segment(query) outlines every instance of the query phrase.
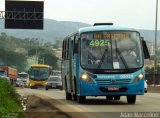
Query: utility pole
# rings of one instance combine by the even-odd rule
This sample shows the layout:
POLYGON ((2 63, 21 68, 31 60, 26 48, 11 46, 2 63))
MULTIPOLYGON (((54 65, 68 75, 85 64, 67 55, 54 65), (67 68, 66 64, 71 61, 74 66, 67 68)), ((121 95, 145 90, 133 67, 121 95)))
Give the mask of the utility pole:
POLYGON ((157 31, 158 17, 158 0, 156 0, 156 12, 155 25, 155 51, 154 64, 154 73, 153 84, 155 85, 156 84, 156 80, 157 68, 157 31))

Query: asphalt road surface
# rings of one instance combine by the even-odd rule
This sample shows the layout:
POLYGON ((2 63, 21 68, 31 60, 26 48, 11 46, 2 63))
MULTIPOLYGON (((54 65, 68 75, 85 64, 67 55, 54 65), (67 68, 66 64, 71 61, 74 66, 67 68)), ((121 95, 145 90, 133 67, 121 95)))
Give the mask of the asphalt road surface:
POLYGON ((35 89, 26 88, 22 89, 18 89, 18 92, 21 94, 31 94, 35 95, 37 94, 49 97, 49 98, 54 99, 60 103, 62 104, 56 104, 56 106, 60 106, 61 108, 66 110, 66 112, 72 112, 71 108, 78 113, 86 113, 86 114, 94 117, 95 118, 118 118, 116 117, 123 118, 131 118, 129 117, 136 118, 144 118, 142 117, 149 118, 160 118, 160 94, 156 93, 145 93, 145 95, 137 96, 136 104, 128 104, 125 96, 122 96, 120 100, 118 101, 112 100, 114 101, 108 101, 104 98, 106 97, 87 97, 86 103, 84 104, 79 104, 75 101, 69 101, 65 100, 65 92, 57 89, 49 89, 47 92, 45 89, 41 88, 35 89), (69 108, 65 106, 69 106, 70 108, 69 108))

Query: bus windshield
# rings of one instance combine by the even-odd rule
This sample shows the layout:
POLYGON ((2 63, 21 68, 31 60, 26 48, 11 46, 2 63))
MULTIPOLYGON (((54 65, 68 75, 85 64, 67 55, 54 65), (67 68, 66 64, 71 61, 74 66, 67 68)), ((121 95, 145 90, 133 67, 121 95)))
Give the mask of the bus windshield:
POLYGON ((30 70, 30 76, 33 80, 33 78, 36 80, 47 80, 49 75, 49 69, 47 68, 42 68, 32 67, 30 70))
POLYGON ((140 35, 138 32, 124 31, 102 31, 100 32, 90 32, 81 34, 81 66, 84 68, 95 69, 99 69, 99 70, 103 69, 108 70, 106 69, 113 70, 117 70, 124 69, 126 70, 134 68, 133 69, 139 68, 143 66, 142 48, 141 46, 140 35))

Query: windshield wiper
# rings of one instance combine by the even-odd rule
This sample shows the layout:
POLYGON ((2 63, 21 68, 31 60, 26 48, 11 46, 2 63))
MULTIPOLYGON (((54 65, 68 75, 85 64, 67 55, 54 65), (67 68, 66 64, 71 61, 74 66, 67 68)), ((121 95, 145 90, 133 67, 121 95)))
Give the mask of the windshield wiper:
POLYGON ((125 69, 127 69, 129 71, 128 65, 127 65, 126 61, 120 51, 118 47, 117 49, 117 43, 115 39, 115 41, 116 53, 117 56, 117 52, 118 53, 125 67, 125 69))
POLYGON ((107 52, 108 52, 108 45, 105 49, 104 53, 103 54, 97 67, 97 69, 100 69, 101 66, 105 57, 107 52))

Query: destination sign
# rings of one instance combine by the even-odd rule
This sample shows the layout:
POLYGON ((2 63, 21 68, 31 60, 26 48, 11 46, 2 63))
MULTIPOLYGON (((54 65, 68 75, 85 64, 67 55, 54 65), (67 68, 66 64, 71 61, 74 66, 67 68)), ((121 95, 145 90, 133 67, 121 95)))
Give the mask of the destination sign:
POLYGON ((129 37, 128 33, 102 33, 104 34, 98 33, 94 33, 93 36, 94 39, 108 39, 121 38, 125 38, 123 39, 128 38, 129 38, 129 37))

